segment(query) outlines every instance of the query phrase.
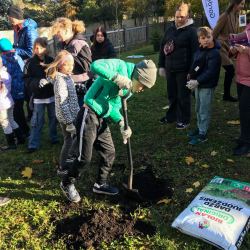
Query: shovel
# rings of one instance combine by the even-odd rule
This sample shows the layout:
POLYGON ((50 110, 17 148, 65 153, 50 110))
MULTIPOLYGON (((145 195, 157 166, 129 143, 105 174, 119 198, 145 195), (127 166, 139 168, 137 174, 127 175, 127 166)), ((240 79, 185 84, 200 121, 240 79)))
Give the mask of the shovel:
MULTIPOLYGON (((127 150, 129 166, 128 184, 127 185, 123 183, 123 186, 127 195, 138 201, 142 201, 142 199, 137 189, 133 189, 132 187, 133 177, 133 165, 131 149, 130 138, 128 138, 127 141, 127 150)), ((124 118, 124 129, 127 130, 128 128, 127 106, 126 98, 128 97, 131 91, 132 87, 127 91, 128 92, 124 95, 121 95, 122 105, 123 114, 124 118)))

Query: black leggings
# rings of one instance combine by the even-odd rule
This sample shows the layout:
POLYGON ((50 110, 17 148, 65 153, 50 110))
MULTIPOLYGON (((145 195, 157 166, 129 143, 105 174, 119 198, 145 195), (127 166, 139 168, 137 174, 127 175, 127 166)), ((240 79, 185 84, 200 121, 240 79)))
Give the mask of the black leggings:
POLYGON ((228 65, 222 67, 224 68, 226 72, 225 71, 224 86, 224 95, 226 96, 230 96, 230 90, 233 78, 234 78, 235 73, 235 69, 233 65, 234 64, 228 65))

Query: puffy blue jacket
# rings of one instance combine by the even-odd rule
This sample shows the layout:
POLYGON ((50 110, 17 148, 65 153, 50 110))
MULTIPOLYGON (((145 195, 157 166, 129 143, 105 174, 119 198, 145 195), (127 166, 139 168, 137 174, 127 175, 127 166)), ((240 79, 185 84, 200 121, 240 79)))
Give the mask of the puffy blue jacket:
POLYGON ((28 58, 32 57, 33 51, 33 45, 34 41, 38 36, 37 31, 36 33, 37 24, 34 20, 30 19, 26 19, 23 24, 21 30, 18 25, 14 25, 14 42, 13 47, 16 51, 17 54, 24 60, 28 59, 28 58))
POLYGON ((2 54, 2 58, 3 66, 5 66, 12 79, 11 88, 11 95, 13 99, 17 99, 24 98, 24 84, 21 80, 24 63, 20 56, 16 55, 14 51, 9 51, 11 52, 6 52, 2 54))
MULTIPOLYGON (((203 71, 196 79, 199 83, 199 88, 212 88, 217 86, 220 74, 221 64, 221 58, 219 50, 221 48, 220 44, 217 40, 213 39, 213 45, 209 47, 205 48, 201 47, 199 49, 194 55, 194 63, 201 58, 205 51, 209 52, 207 56, 206 55, 205 67, 203 71)), ((191 75, 191 80, 192 78, 192 73, 191 75)))

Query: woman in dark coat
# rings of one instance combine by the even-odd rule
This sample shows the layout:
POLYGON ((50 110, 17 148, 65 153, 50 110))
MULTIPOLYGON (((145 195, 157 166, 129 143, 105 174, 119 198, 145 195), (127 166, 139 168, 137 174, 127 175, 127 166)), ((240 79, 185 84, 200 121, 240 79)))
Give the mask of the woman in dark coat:
POLYGON ((159 55, 159 64, 158 62, 160 76, 167 79, 167 91, 169 103, 169 108, 165 116, 160 121, 161 123, 172 122, 177 122, 176 129, 184 129, 190 125, 191 109, 191 92, 186 86, 187 79, 191 68, 194 53, 198 50, 199 46, 197 31, 193 26, 194 21, 190 16, 189 6, 186 4, 180 4, 175 10, 175 20, 165 33, 162 40, 159 55))
POLYGON ((93 62, 100 59, 106 59, 117 58, 115 49, 114 48, 112 44, 107 37, 107 35, 106 30, 102 27, 98 27, 100 28, 97 28, 94 34, 93 44, 91 48, 92 56, 92 62, 93 62))

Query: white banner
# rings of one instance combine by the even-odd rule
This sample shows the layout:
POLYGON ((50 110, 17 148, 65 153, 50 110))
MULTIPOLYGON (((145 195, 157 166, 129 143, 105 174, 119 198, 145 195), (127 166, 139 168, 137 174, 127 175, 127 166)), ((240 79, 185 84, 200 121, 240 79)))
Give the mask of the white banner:
POLYGON ((219 13, 219 9, 218 0, 202 0, 203 5, 206 15, 206 16, 211 27, 213 29, 215 26, 220 14, 219 13))

